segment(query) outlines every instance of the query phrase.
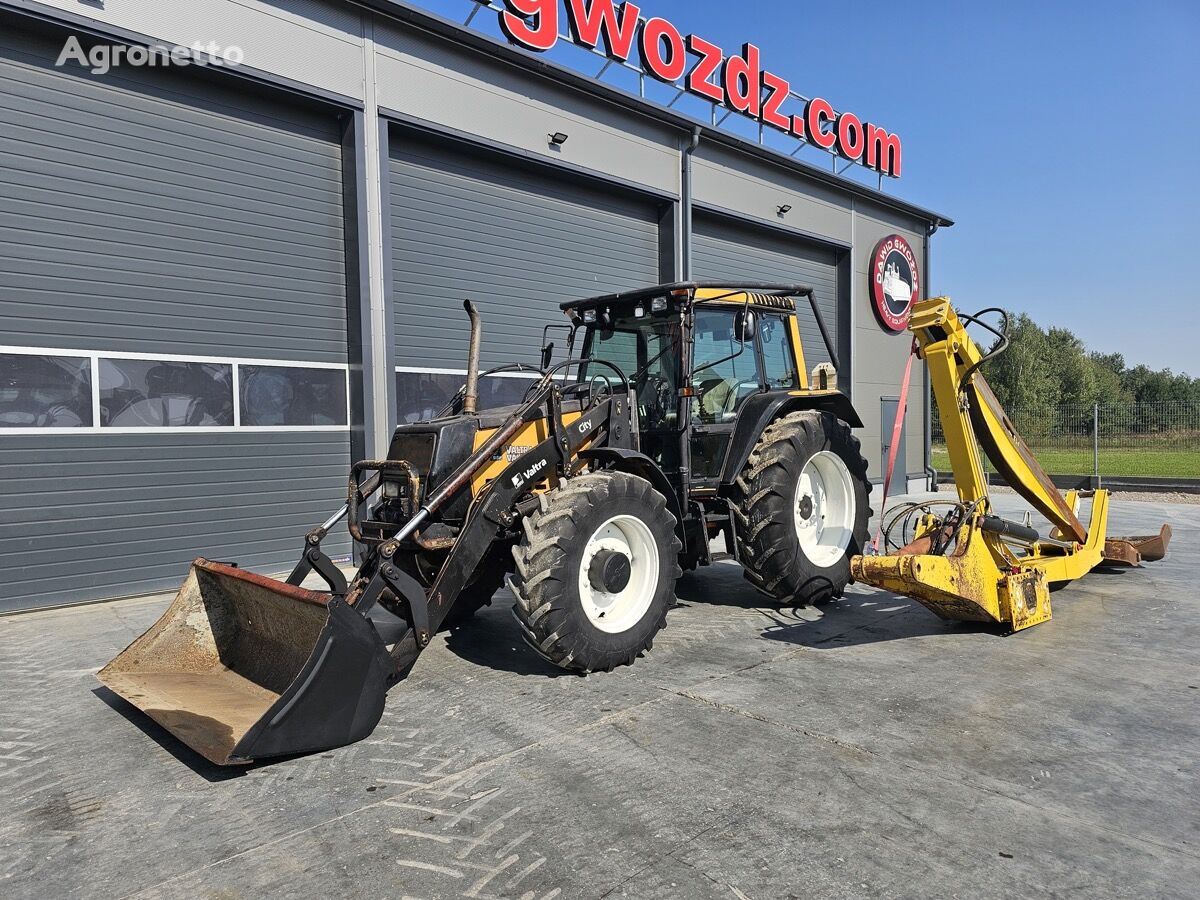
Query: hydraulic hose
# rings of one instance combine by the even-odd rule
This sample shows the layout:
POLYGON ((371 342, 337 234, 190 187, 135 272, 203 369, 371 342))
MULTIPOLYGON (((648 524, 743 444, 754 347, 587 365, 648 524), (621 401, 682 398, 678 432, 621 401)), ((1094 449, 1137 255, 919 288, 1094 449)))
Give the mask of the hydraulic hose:
POLYGON ((1007 350, 1010 342, 1007 335, 1009 321, 1007 312, 1001 308, 993 307, 980 310, 971 315, 960 316, 960 321, 964 326, 975 324, 995 335, 998 339, 995 345, 965 372, 959 382, 958 389, 961 391, 980 367, 987 362, 997 357, 1007 350), (991 313, 998 313, 1002 318, 1001 326, 997 328, 981 320, 981 316, 991 313))

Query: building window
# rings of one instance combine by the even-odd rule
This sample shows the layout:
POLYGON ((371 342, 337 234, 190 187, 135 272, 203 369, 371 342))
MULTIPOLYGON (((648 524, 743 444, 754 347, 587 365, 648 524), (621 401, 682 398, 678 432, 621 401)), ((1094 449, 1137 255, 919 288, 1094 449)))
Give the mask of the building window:
POLYGON ((240 418, 242 426, 345 426, 348 420, 345 370, 258 365, 239 365, 241 403, 240 418))
POLYGON ((92 395, 90 359, 83 357, 14 354, 4 353, 0 355, 0 428, 69 428, 88 427, 92 425, 92 395))
POLYGON ((480 409, 492 409, 521 403, 532 386, 536 376, 529 377, 516 375, 497 375, 483 378, 480 383, 480 409))
POLYGON ((464 384, 465 374, 447 373, 398 371, 396 375, 398 423, 407 423, 431 420, 444 410, 457 391, 464 384))
POLYGON ((318 363, 187 356, 160 359, 148 354, 0 346, 0 428, 11 434, 154 431, 168 433, 192 430, 218 432, 246 429, 339 430, 349 427, 348 366, 318 363))
POLYGON ((171 427, 176 428, 233 426, 232 366, 228 364, 132 359, 100 358, 99 366, 100 423, 102 427, 125 428, 171 427))
MULTIPOLYGON (((443 412, 465 382, 465 372, 455 371, 438 372, 397 370, 396 377, 398 423, 407 423, 431 420, 443 412)), ((480 378, 479 387, 479 410, 488 410, 521 403, 538 374, 504 373, 480 378)))

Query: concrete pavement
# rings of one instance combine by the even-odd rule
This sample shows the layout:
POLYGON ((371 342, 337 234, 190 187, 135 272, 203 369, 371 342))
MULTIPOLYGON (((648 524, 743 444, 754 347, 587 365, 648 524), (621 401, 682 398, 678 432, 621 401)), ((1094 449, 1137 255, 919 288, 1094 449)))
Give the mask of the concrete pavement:
POLYGON ((1054 621, 1010 638, 940 621, 913 602, 858 587, 825 610, 767 610, 733 565, 718 565, 682 580, 677 607, 651 653, 631 668, 581 679, 555 671, 524 648, 502 595, 473 624, 435 640, 407 682, 392 691, 383 722, 370 739, 344 749, 242 770, 212 768, 97 684, 93 673, 159 616, 164 597, 0 619, 0 897, 377 897, 468 898, 1000 896, 1195 897, 1200 880, 1200 591, 1200 507, 1125 503, 1114 507, 1114 532, 1146 532, 1165 519, 1176 529, 1170 558, 1139 571, 1094 575, 1054 595, 1054 621))

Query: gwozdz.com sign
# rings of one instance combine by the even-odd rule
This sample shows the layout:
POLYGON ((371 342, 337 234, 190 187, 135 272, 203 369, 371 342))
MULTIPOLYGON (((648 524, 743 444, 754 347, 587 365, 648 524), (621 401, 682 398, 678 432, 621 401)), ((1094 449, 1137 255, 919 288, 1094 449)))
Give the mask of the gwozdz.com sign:
POLYGON ((809 99, 798 113, 785 108, 792 87, 787 80, 761 67, 761 50, 750 42, 743 45, 741 54, 727 57, 720 47, 694 34, 683 35, 670 21, 656 17, 642 20, 640 8, 635 3, 600 0, 503 0, 504 9, 499 12, 500 27, 511 42, 538 53, 551 50, 560 38, 560 14, 564 12, 569 36, 575 44, 604 53, 609 59, 627 64, 636 51, 643 72, 667 84, 679 83, 689 93, 720 104, 823 149, 892 177, 901 175, 901 142, 900 137, 849 112, 836 112, 830 103, 820 98, 809 99))

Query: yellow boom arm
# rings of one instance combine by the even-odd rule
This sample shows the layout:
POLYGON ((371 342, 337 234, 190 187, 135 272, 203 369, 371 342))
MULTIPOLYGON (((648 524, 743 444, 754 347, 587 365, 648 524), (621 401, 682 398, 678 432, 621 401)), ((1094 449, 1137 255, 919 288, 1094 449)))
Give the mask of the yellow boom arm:
POLYGON ((928 512, 922 517, 913 542, 886 556, 856 556, 850 566, 856 580, 913 597, 943 618, 998 623, 1014 632, 1051 618, 1049 584, 1077 579, 1101 563, 1136 565, 1142 560, 1162 558, 1170 537, 1169 526, 1151 538, 1106 539, 1109 493, 1102 490, 1093 491, 1090 520, 1086 527, 1076 513, 1084 494, 1073 490, 1062 496, 1008 419, 979 369, 985 357, 965 329, 973 317, 960 318, 946 297, 917 303, 908 328, 916 338, 919 356, 926 362, 943 429, 959 501, 951 514, 941 518, 928 512), (1043 536, 1028 526, 1005 521, 993 515, 983 465, 984 454, 1008 483, 1054 526, 1050 535, 1043 536))

